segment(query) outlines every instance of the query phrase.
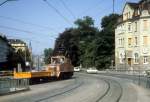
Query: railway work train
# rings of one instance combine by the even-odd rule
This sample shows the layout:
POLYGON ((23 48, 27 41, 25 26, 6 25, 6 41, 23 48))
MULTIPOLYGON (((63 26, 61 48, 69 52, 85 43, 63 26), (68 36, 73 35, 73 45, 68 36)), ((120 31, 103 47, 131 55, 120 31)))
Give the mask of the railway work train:
POLYGON ((70 59, 69 59, 64 56, 54 56, 52 57, 51 58, 51 64, 47 65, 45 69, 45 70, 40 71, 28 72, 20 72, 14 71, 14 78, 27 78, 31 80, 37 80, 41 79, 48 80, 52 78, 56 78, 63 79, 71 78, 73 76, 73 72, 74 70, 72 65, 70 59))

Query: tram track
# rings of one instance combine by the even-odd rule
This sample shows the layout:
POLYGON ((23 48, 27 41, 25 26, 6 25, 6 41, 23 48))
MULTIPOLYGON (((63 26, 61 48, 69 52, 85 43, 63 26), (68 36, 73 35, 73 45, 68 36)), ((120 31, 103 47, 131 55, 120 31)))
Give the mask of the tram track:
POLYGON ((39 99, 33 102, 40 102, 51 99, 51 98, 59 96, 72 91, 82 86, 84 83, 85 82, 81 81, 80 82, 76 79, 75 83, 71 85, 66 86, 60 89, 59 90, 58 92, 52 95, 39 99))
POLYGON ((123 93, 123 89, 120 83, 115 80, 103 78, 100 79, 103 80, 106 84, 107 82, 108 87, 106 91, 105 90, 104 94, 99 97, 95 102, 119 102, 121 98, 123 93), (118 90, 113 90, 116 89, 118 90))
POLYGON ((42 84, 38 85, 33 85, 30 92, 28 92, 20 94, 16 94, 15 97, 13 96, 9 99, 5 98, 4 97, 2 102, 11 102, 9 101, 16 102, 59 102, 57 101, 62 102, 120 102, 121 97, 123 92, 121 84, 115 78, 111 78, 106 76, 102 76, 97 74, 89 74, 77 73, 73 79, 66 80, 58 82, 42 84), (64 86, 59 86, 62 85, 64 86), (27 97, 29 98, 26 98, 27 97))
MULTIPOLYGON (((121 96, 122 98, 123 90, 122 85, 117 81, 114 79, 108 78, 110 77, 103 76, 99 76, 94 74, 94 75, 89 75, 91 76, 94 78, 101 80, 106 83, 107 87, 107 88, 104 93, 100 95, 97 100, 94 101, 93 99, 93 102, 120 102, 121 96)), ((84 76, 90 76, 86 74, 85 74, 80 74, 84 76)))

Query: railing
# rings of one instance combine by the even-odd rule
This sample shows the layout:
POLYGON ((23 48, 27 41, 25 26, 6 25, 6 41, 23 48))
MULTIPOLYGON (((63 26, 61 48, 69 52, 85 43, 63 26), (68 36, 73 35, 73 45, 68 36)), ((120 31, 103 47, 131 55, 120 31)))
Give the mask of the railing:
POLYGON ((116 70, 108 69, 110 70, 106 70, 106 72, 111 74, 115 75, 119 74, 119 77, 124 78, 131 79, 133 82, 134 83, 146 88, 150 88, 150 71, 148 70, 116 70))
POLYGON ((29 79, 19 79, 5 78, 0 78, 0 95, 9 93, 18 91, 25 90, 29 89, 29 79))

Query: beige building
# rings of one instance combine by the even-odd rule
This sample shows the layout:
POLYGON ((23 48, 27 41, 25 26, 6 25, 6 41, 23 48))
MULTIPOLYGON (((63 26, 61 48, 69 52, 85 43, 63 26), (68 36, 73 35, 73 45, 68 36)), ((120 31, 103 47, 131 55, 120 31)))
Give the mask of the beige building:
POLYGON ((123 9, 122 16, 119 18, 118 23, 115 30, 115 61, 116 69, 129 70, 138 70, 140 69, 145 70, 149 70, 150 68, 150 0, 141 0, 140 2, 136 3, 131 3, 127 2, 124 7, 123 9))
POLYGON ((18 39, 9 39, 9 44, 14 48, 16 52, 20 49, 20 50, 25 51, 27 47, 25 42, 22 41, 18 39))

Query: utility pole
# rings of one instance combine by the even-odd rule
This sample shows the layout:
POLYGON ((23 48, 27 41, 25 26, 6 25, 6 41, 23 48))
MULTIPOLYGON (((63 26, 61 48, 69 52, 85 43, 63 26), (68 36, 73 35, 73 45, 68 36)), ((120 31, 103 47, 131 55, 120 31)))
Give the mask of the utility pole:
POLYGON ((29 51, 30 55, 29 53, 30 57, 30 71, 31 71, 33 66, 31 65, 33 64, 32 61, 32 47, 31 42, 30 40, 29 47, 29 51))
POLYGON ((26 65, 27 59, 26 55, 27 55, 26 49, 27 51, 27 46, 25 44, 25 53, 24 51, 25 55, 24 57, 25 63, 25 67, 26 65))
POLYGON ((113 15, 115 12, 115 0, 113 0, 113 15))
POLYGON ((37 57, 37 61, 38 71, 40 70, 40 56, 38 55, 37 57))

